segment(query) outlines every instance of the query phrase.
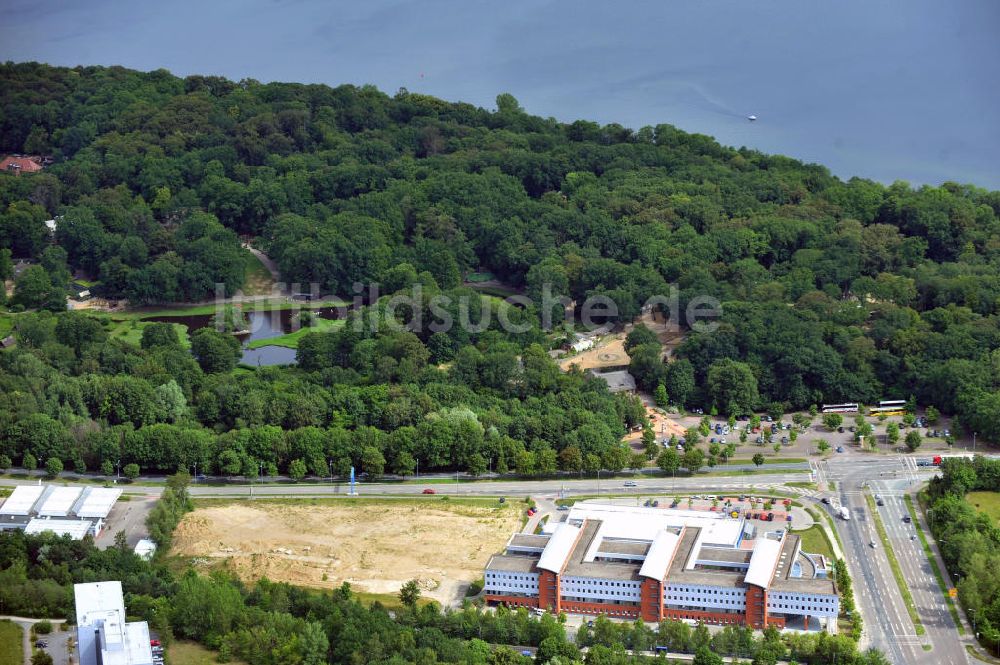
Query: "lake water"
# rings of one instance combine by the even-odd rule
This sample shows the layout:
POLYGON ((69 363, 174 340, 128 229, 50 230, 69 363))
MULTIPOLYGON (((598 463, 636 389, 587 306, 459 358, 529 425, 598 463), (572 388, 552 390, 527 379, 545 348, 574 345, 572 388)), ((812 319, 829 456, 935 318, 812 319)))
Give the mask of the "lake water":
MULTIPOLYGON (((236 335, 243 346, 242 363, 254 366, 292 364, 296 363, 296 349, 271 344, 251 349, 246 347, 251 341, 271 339, 294 331, 298 329, 292 310, 248 310, 246 314, 248 322, 248 332, 236 335)), ((144 318, 144 321, 179 323, 187 326, 190 332, 212 324, 215 315, 184 315, 182 316, 156 316, 144 318)), ((319 308, 311 310, 315 316, 325 319, 336 319, 338 314, 336 308, 319 308)))
POLYGON ((84 3, 40 3, 34 0, 7 0, 0 11, 0 58, 64 64, 120 64, 141 69, 167 68, 180 75, 198 73, 283 81, 374 84, 392 95, 399 87, 492 108, 497 92, 512 92, 528 112, 567 121, 582 118, 637 127, 665 122, 716 136, 725 144, 750 146, 825 164, 839 175, 932 184, 954 179, 1000 190, 1000 3, 995 0, 841 0, 837 2, 790 0, 655 0, 627 2, 513 0, 493 3, 458 0, 370 0, 362 3, 321 0, 236 0, 141 3, 130 0, 94 0, 84 3))

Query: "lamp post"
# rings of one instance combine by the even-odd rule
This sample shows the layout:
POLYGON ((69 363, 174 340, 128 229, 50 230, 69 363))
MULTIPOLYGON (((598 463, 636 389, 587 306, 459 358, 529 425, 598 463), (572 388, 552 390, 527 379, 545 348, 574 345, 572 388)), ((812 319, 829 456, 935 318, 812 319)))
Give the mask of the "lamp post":
POLYGON ((116 481, 117 483, 120 479, 120 459, 116 461, 116 481))

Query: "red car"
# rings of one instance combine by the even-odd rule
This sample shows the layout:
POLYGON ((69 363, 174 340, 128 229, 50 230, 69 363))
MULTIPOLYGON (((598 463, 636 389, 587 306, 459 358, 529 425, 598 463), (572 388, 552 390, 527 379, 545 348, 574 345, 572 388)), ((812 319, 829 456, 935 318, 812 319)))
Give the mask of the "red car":
POLYGON ((422 493, 426 495, 432 495, 437 493, 434 489, 426 488, 428 489, 424 489, 422 493))

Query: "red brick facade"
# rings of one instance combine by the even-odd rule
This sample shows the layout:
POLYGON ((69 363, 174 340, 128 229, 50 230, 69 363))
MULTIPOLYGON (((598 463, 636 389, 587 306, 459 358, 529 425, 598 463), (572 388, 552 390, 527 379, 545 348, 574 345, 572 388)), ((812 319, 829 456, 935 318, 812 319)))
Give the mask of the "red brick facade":
POLYGON ((538 607, 557 613, 562 612, 561 596, 559 592, 559 575, 548 570, 539 570, 539 588, 538 607))
POLYGON ((649 622, 659 622, 663 617, 663 596, 662 585, 660 581, 652 578, 644 578, 640 587, 640 598, 641 612, 643 620, 649 622))
POLYGON ((746 620, 748 625, 755 629, 762 629, 768 624, 767 609, 767 593, 765 589, 748 583, 746 590, 746 620))

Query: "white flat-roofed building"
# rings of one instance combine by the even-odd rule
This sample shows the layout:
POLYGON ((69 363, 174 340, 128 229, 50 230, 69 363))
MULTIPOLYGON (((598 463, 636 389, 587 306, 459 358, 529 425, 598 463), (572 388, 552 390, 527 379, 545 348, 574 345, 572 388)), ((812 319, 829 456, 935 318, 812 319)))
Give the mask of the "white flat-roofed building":
POLYGON ((6 498, 0 508, 0 516, 27 516, 32 514, 34 506, 39 500, 46 489, 46 486, 38 485, 20 485, 15 488, 10 496, 6 498))
POLYGON ((46 493, 42 502, 38 507, 36 512, 39 517, 65 517, 69 515, 73 506, 83 491, 82 487, 71 487, 54 487, 46 493))
POLYGON ((87 488, 76 486, 38 485, 18 485, 11 495, 0 506, 0 530, 15 529, 26 529, 30 523, 37 522, 29 533, 48 531, 67 534, 80 539, 89 533, 97 537, 103 529, 105 520, 122 493, 121 488, 87 488))
POLYGON ((835 628, 840 601, 834 581, 828 578, 823 556, 802 553, 800 537, 782 530, 754 540, 747 539, 744 519, 723 514, 581 502, 568 513, 567 520, 547 529, 548 534, 514 534, 502 553, 494 555, 486 566, 484 592, 487 603, 583 614, 604 614, 611 617, 655 622, 670 619, 762 628, 770 626, 804 629, 835 628))
MULTIPOLYGON (((733 518, 722 512, 705 512, 665 508, 658 508, 584 502, 578 503, 571 508, 566 521, 571 524, 582 524, 584 520, 602 520, 603 535, 608 538, 629 537, 652 541, 661 530, 668 529, 676 530, 682 527, 696 527, 702 530, 702 544, 721 547, 739 547, 746 530, 746 522, 743 517, 733 518)), ((559 524, 549 522, 542 528, 548 533, 559 524)))
POLYGON ((78 649, 80 665, 153 665, 153 660, 147 622, 127 622, 121 584, 118 580, 74 585, 74 590, 78 630, 78 649))
POLYGON ((51 532, 60 536, 68 535, 75 540, 81 540, 87 535, 92 533, 94 526, 93 522, 86 520, 47 518, 32 518, 25 526, 25 534, 36 535, 45 532, 51 532))
POLYGON ((122 490, 118 488, 87 488, 83 493, 74 511, 77 516, 83 518, 89 518, 106 519, 111 510, 122 494, 122 490))

